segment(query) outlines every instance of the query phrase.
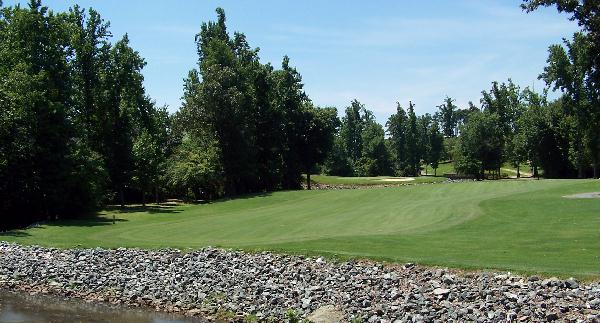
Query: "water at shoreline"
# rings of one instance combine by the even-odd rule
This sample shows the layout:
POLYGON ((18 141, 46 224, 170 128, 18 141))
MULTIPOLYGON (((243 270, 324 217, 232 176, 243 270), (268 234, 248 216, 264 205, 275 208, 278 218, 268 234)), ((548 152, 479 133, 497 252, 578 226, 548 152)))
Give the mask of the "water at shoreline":
POLYGON ((140 310, 111 306, 105 304, 89 303, 77 300, 69 300, 54 296, 42 295, 32 295, 22 292, 13 292, 0 289, 0 322, 6 323, 11 322, 82 322, 149 323, 172 323, 195 322, 205 322, 201 320, 164 313, 159 313, 148 310, 140 310))

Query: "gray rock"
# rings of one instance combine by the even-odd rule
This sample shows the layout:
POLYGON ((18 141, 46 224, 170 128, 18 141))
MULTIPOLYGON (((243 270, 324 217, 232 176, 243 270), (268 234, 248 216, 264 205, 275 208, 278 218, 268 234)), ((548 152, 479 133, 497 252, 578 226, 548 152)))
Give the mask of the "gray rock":
POLYGON ((311 298, 304 298, 306 299, 302 299, 302 309, 306 309, 309 308, 312 300, 311 298))
POLYGON ((541 285, 549 287, 552 286, 557 286, 560 282, 561 281, 557 278, 555 277, 551 277, 553 278, 545 279, 541 282, 541 285))
POLYGON ((513 301, 517 301, 519 298, 517 294, 512 293, 508 292, 505 292, 503 293, 506 298, 507 299, 513 301))
POLYGON ((247 253, 211 248, 182 252, 174 249, 148 250, 120 248, 115 250, 95 249, 72 249, 62 250, 32 246, 24 246, 0 241, 0 288, 22 290, 34 293, 50 293, 62 297, 76 297, 92 301, 103 301, 137 307, 147 306, 164 311, 179 311, 191 316, 209 315, 222 310, 236 313, 239 318, 254 313, 259 319, 286 320, 288 310, 292 309, 303 319, 319 319, 321 313, 330 312, 333 321, 347 321, 354 317, 378 322, 469 321, 524 321, 554 320, 567 321, 596 321, 600 310, 600 286, 596 283, 580 283, 572 279, 564 281, 553 278, 540 281, 539 277, 521 277, 506 273, 466 273, 445 269, 423 267, 412 264, 395 267, 367 261, 328 262, 320 258, 309 258, 268 253, 247 253))
POLYGON ((569 279, 564 281, 565 287, 572 289, 575 289, 579 287, 579 285, 577 281, 573 278, 571 278, 569 279))

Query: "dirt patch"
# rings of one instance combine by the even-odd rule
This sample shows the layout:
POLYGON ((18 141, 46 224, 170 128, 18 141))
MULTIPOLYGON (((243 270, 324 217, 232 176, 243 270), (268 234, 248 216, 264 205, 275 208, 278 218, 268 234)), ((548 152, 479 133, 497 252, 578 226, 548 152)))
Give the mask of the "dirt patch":
POLYGON ((416 180, 414 178, 406 177, 404 178, 390 178, 380 179, 377 181, 390 182, 405 182, 412 181, 416 180))
POLYGON ((326 305, 318 309, 307 317, 308 321, 315 323, 335 323, 344 322, 344 314, 338 309, 331 305, 326 305))
POLYGON ((563 195, 564 198, 577 199, 585 199, 596 198, 600 198, 600 192, 590 192, 586 193, 582 193, 564 196, 563 195))

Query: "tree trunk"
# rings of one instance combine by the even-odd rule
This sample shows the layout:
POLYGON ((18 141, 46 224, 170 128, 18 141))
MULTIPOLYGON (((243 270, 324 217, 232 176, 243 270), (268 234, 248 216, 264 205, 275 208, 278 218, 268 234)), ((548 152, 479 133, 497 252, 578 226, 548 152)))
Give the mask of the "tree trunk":
POLYGON ((428 173, 428 166, 426 163, 425 168, 425 174, 427 177, 428 173))
POLYGON ((160 204, 159 201, 160 203, 159 198, 159 193, 158 186, 155 186, 155 202, 157 205, 160 204))
POLYGON ((520 177, 520 166, 518 163, 517 168, 517 179, 521 178, 520 177))
POLYGON ((536 176, 538 180, 540 179, 539 176, 539 174, 537 166, 534 166, 533 169, 533 175, 535 178, 536 176))
POLYGON ((145 207, 146 207, 146 197, 145 192, 146 191, 142 190, 142 206, 145 207))
POLYGON ((597 179, 599 178, 598 169, 598 165, 596 162, 593 166, 593 176, 596 180, 597 179))
POLYGON ((437 168, 434 168, 434 176, 437 177, 437 168))
POLYGON ((311 183, 310 176, 310 172, 307 172, 307 189, 310 190, 311 190, 311 183))
POLYGON ((578 178, 583 178, 584 176, 584 156, 583 145, 582 140, 580 136, 578 136, 578 140, 576 141, 577 157, 578 178))
POLYGON ((121 208, 123 208, 125 207, 124 192, 124 188, 121 186, 120 185, 119 192, 120 200, 120 204, 121 208))

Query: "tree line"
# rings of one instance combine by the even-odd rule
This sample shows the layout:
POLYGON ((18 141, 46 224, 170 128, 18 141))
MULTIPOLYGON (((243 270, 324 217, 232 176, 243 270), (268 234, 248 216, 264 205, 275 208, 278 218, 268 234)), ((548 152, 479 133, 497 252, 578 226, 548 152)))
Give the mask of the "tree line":
POLYGON ((539 77, 547 85, 543 92, 539 93, 528 87, 522 89, 511 81, 491 83, 491 89, 482 91, 479 107, 471 102, 464 108, 458 108, 452 98, 446 97, 434 115, 415 116, 413 101, 406 110, 398 103, 396 111, 386 122, 386 130, 374 121, 373 113, 354 100, 346 110, 339 130, 336 134, 332 150, 322 168, 325 173, 342 176, 372 176, 383 175, 418 176, 430 166, 436 174, 439 161, 451 161, 458 175, 480 179, 501 177, 501 166, 508 164, 516 169, 520 177, 520 165, 528 165, 533 171, 533 175, 551 178, 600 177, 600 19, 598 13, 600 6, 597 0, 576 1, 566 0, 524 0, 522 8, 529 12, 541 6, 556 6, 559 11, 568 13, 583 29, 561 43, 550 46, 546 66, 539 77), (558 91, 561 95, 552 101, 548 97, 548 90, 558 91))
POLYGON ((539 93, 528 87, 522 89, 510 80, 501 83, 493 82, 490 89, 482 91, 479 107, 469 101, 467 107, 460 109, 452 98, 446 97, 436 113, 417 116, 414 110, 415 103, 410 101, 406 110, 398 102, 395 114, 391 115, 386 123, 386 129, 374 121, 373 113, 355 100, 347 107, 331 151, 321 168, 324 173, 340 176, 378 176, 382 175, 413 176, 425 175, 429 166, 436 176, 440 161, 452 162, 457 175, 479 179, 500 178, 502 165, 514 166, 520 178, 520 167, 525 165, 531 168, 535 177, 543 176, 547 178, 598 178, 600 162, 600 109, 597 92, 586 74, 578 74, 583 68, 580 64, 584 59, 580 55, 587 55, 582 33, 576 33, 571 41, 565 40, 564 45, 552 45, 549 50, 548 64, 540 76, 550 88, 561 90, 563 94, 553 101, 548 98, 548 89, 539 93))
POLYGON ((325 157, 333 143, 333 132, 338 122, 336 109, 315 107, 304 91, 301 76, 285 56, 279 69, 260 62, 257 49, 251 48, 243 33, 228 34, 224 11, 217 8, 218 21, 203 23, 196 39, 199 66, 190 72, 185 80, 183 106, 173 115, 164 107, 158 107, 144 90, 142 70, 147 62, 130 46, 127 34, 112 44, 109 24, 94 9, 84 10, 76 5, 65 12, 55 12, 42 5, 41 0, 31 0, 27 6, 0 6, 0 163, 1 229, 20 227, 39 221, 82 216, 107 204, 145 203, 149 199, 160 200, 169 197, 197 200, 300 187, 303 173, 310 173, 325 157))
POLYGON ((145 93, 141 71, 145 64, 144 59, 130 46, 127 34, 114 43, 109 43, 110 33, 109 26, 93 8, 87 11, 75 6, 66 12, 56 13, 43 6, 39 0, 31 0, 28 6, 1 7, 0 12, 0 145, 0 186, 2 227, 18 227, 40 220, 78 216, 110 201, 125 202, 125 196, 133 189, 145 192, 155 181, 152 170, 164 152, 159 142, 166 140, 165 125, 169 117, 165 109, 156 107, 154 103, 145 93))
POLYGON ((173 114, 158 106, 144 91, 142 70, 147 62, 130 45, 127 34, 113 43, 109 24, 94 10, 75 6, 65 12, 52 12, 38 0, 31 0, 28 6, 0 6, 0 172, 0 229, 22 227, 38 221, 82 216, 107 204, 143 203, 173 198, 204 200, 251 193, 300 188, 306 175, 306 186, 310 187, 310 174, 319 173, 343 176, 372 176, 385 175, 418 176, 432 169, 435 176, 440 161, 452 160, 460 174, 482 178, 498 172, 503 163, 528 164, 547 177, 573 177, 598 176, 600 141, 599 129, 597 13, 586 6, 560 1, 525 1, 524 8, 528 10, 558 2, 560 10, 570 12, 583 28, 572 39, 551 47, 547 65, 541 76, 549 88, 563 91, 557 100, 549 100, 546 94, 520 88, 511 81, 492 84, 490 91, 483 91, 479 107, 472 103, 460 110, 453 99, 446 96, 435 114, 416 115, 415 103, 399 104, 384 125, 379 124, 368 107, 354 99, 339 118, 337 108, 315 106, 303 89, 302 77, 286 55, 278 68, 260 61, 258 48, 252 48, 243 33, 227 31, 225 12, 217 8, 217 20, 203 23, 195 39, 199 64, 184 78, 182 107, 173 114))
POLYGON ((288 56, 284 57, 280 69, 275 69, 271 64, 262 64, 259 59, 259 50, 251 47, 243 33, 236 32, 232 35, 228 34, 224 10, 217 8, 217 22, 203 23, 196 40, 199 63, 197 68, 190 71, 185 81, 183 106, 174 116, 178 131, 174 135, 176 141, 183 143, 174 153, 173 159, 178 160, 170 166, 168 179, 177 193, 190 195, 197 199, 218 197, 281 189, 296 189, 300 187, 303 173, 310 174, 325 157, 332 144, 332 134, 337 125, 337 110, 333 108, 321 108, 314 105, 304 91, 301 76, 291 64, 288 56))

